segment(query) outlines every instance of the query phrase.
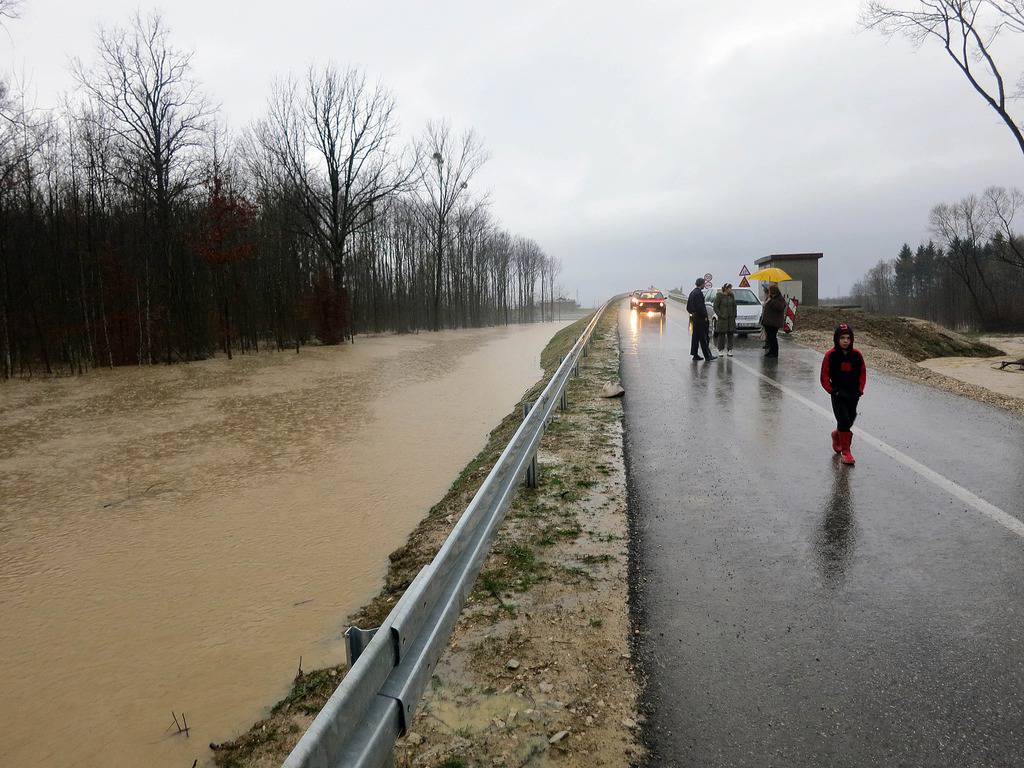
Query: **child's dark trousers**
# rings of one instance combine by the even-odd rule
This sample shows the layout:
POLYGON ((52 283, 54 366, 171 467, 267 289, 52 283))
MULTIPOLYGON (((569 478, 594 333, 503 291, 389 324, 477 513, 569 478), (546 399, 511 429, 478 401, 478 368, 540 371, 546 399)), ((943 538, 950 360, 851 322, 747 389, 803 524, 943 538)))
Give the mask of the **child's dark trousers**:
POLYGON ((857 406, 860 396, 856 394, 845 393, 841 392, 835 392, 831 396, 833 411, 837 421, 837 429, 841 432, 850 432, 857 416, 857 406))

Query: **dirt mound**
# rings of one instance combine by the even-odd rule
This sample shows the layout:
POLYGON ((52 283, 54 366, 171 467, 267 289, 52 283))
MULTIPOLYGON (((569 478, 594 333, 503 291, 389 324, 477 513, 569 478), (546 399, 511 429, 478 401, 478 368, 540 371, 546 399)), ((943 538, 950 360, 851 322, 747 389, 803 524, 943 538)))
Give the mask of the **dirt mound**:
POLYGON ((955 332, 934 323, 914 318, 880 315, 857 309, 842 309, 823 306, 801 306, 797 312, 796 331, 820 331, 831 335, 836 325, 842 322, 851 323, 859 343, 862 336, 870 337, 876 346, 890 349, 915 362, 938 357, 988 357, 1003 354, 1000 350, 967 336, 955 332))

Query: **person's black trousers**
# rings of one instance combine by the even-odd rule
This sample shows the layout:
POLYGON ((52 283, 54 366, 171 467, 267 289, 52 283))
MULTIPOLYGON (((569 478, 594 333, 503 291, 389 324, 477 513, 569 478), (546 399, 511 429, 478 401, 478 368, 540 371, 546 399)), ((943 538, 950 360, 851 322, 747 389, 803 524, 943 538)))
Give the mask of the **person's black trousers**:
POLYGON ((777 327, 765 326, 766 338, 768 345, 768 354, 774 356, 778 356, 779 351, 778 338, 779 329, 777 327))
POLYGON ((710 350, 708 341, 709 335, 709 325, 707 321, 703 319, 694 317, 692 322, 693 328, 691 339, 691 356, 698 356, 698 344, 705 359, 711 359, 712 355, 710 350))
POLYGON ((837 430, 841 432, 850 432, 857 416, 857 407, 860 395, 855 394, 836 392, 831 395, 833 411, 837 422, 837 430))

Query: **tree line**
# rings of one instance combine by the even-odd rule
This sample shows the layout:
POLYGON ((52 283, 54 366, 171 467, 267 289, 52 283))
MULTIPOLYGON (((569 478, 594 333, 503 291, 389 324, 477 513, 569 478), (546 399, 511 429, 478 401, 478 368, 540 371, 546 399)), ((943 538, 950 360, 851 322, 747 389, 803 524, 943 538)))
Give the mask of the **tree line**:
POLYGON ((401 141, 392 94, 359 70, 313 65, 300 77, 286 76, 273 84, 263 116, 237 134, 230 132, 194 77, 191 53, 176 48, 161 16, 138 14, 126 26, 101 29, 92 61, 72 64, 77 90, 56 110, 35 110, 6 82, 0 82, 0 377, 83 370, 93 367, 198 360, 214 354, 293 348, 315 341, 333 345, 366 331, 410 331, 526 321, 551 316, 560 264, 532 240, 503 230, 472 183, 488 154, 474 131, 456 132, 445 122, 429 122, 414 141, 401 141))
POLYGON ((994 331, 1022 330, 1024 325, 1024 239, 1014 229, 1014 218, 1024 207, 1024 192, 992 186, 981 195, 971 195, 951 204, 939 204, 932 209, 930 217, 931 230, 935 238, 912 249, 905 243, 895 258, 881 260, 854 284, 851 298, 871 311, 920 317, 955 328, 994 331))

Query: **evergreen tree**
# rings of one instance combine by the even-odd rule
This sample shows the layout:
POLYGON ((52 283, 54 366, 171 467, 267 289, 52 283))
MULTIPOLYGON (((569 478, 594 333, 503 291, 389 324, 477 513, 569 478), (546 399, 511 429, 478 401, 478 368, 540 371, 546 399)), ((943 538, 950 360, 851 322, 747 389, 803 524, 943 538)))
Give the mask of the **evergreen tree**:
POLYGON ((904 243, 894 263, 894 280, 893 285, 898 311, 905 312, 909 311, 913 292, 914 262, 914 256, 909 245, 904 243))

